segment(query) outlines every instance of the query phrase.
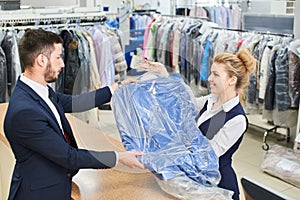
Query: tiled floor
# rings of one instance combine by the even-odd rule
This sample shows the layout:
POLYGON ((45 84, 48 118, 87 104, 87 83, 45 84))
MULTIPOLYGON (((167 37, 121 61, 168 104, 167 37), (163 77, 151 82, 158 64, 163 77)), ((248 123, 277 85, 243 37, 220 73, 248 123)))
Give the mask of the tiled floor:
MULTIPOLYGON (((299 199, 300 189, 294 186, 279 179, 269 175, 263 172, 260 167, 262 162, 263 162, 266 151, 262 149, 262 145, 263 131, 256 129, 250 127, 244 138, 240 147, 234 156, 233 161, 233 165, 236 171, 239 180, 244 176, 248 177, 253 180, 259 183, 292 199, 299 199)), ((277 137, 270 135, 267 141, 270 146, 274 144, 279 144, 283 146, 291 146, 291 144, 287 144, 285 141, 281 142, 277 142, 278 135, 277 137)), ((241 199, 245 199, 243 195, 241 195, 241 199)), ((240 186, 240 191, 243 192, 241 188, 240 186)))
MULTIPOLYGON (((300 188, 294 187, 294 186, 283 181, 273 177, 265 173, 261 170, 260 166, 264 158, 266 152, 262 148, 263 130, 255 129, 250 127, 244 138, 242 143, 240 147, 234 156, 233 161, 233 165, 236 171, 239 180, 244 176, 246 176, 257 182, 266 186, 285 195, 291 199, 299 199, 300 192, 300 188)), ((101 110, 101 130, 105 133, 113 137, 113 138, 120 139, 112 111, 107 111, 101 110)), ((267 140, 269 145, 277 143, 274 136, 270 135, 267 140)), ((241 200, 245 200, 242 189, 240 189, 241 193, 241 200)), ((280 142, 279 144, 285 145, 285 142, 280 142)))

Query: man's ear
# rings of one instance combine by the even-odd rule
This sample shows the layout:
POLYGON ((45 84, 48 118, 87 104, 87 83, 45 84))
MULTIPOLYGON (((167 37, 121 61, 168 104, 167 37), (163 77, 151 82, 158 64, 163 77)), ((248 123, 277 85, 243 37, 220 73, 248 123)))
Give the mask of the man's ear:
POLYGON ((46 56, 43 54, 39 54, 35 60, 35 61, 38 66, 43 66, 47 65, 48 60, 46 56))

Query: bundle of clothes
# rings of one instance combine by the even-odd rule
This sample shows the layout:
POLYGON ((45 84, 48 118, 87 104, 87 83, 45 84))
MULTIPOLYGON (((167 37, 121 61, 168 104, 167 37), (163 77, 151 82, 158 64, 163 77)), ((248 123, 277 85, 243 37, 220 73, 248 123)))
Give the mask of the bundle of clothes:
POLYGON ((196 112, 193 101, 194 97, 191 91, 181 78, 175 75, 164 77, 157 76, 148 72, 140 77, 139 83, 132 83, 120 88, 112 97, 112 106, 119 132, 124 146, 127 150, 140 151, 145 152, 139 159, 155 176, 158 183, 163 190, 172 195, 178 198, 185 199, 223 199, 231 199, 233 192, 217 187, 221 177, 218 168, 218 158, 212 148, 206 137, 202 135, 196 124, 196 112))

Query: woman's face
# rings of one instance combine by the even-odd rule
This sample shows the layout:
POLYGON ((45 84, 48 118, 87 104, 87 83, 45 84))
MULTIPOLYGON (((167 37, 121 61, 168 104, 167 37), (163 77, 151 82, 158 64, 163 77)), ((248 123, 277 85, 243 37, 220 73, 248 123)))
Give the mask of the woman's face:
POLYGON ((213 63, 212 67, 211 68, 211 72, 208 78, 208 79, 210 90, 211 93, 220 95, 224 93, 228 90, 229 86, 231 86, 232 82, 232 77, 231 79, 228 75, 228 72, 225 70, 226 68, 225 64, 219 63, 213 63))

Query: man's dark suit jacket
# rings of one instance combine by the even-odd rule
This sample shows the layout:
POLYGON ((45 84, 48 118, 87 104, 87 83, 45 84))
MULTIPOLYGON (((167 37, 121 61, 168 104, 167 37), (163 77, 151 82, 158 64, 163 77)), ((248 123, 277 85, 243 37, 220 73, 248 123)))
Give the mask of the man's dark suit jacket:
POLYGON ((116 160, 116 155, 113 151, 101 152, 97 152, 80 149, 78 149, 70 125, 67 120, 64 113, 79 112, 93 108, 110 101, 111 97, 111 93, 108 87, 101 88, 96 91, 74 96, 56 93, 49 87, 49 92, 53 96, 55 105, 59 113, 64 131, 69 134, 71 141, 70 146, 65 140, 58 123, 54 115, 51 110, 42 98, 27 85, 19 79, 11 97, 4 122, 4 128, 5 134, 11 146, 16 159, 10 190, 9 199, 18 200, 65 200, 70 199, 72 177, 82 168, 93 168, 97 169, 114 167, 116 160))

